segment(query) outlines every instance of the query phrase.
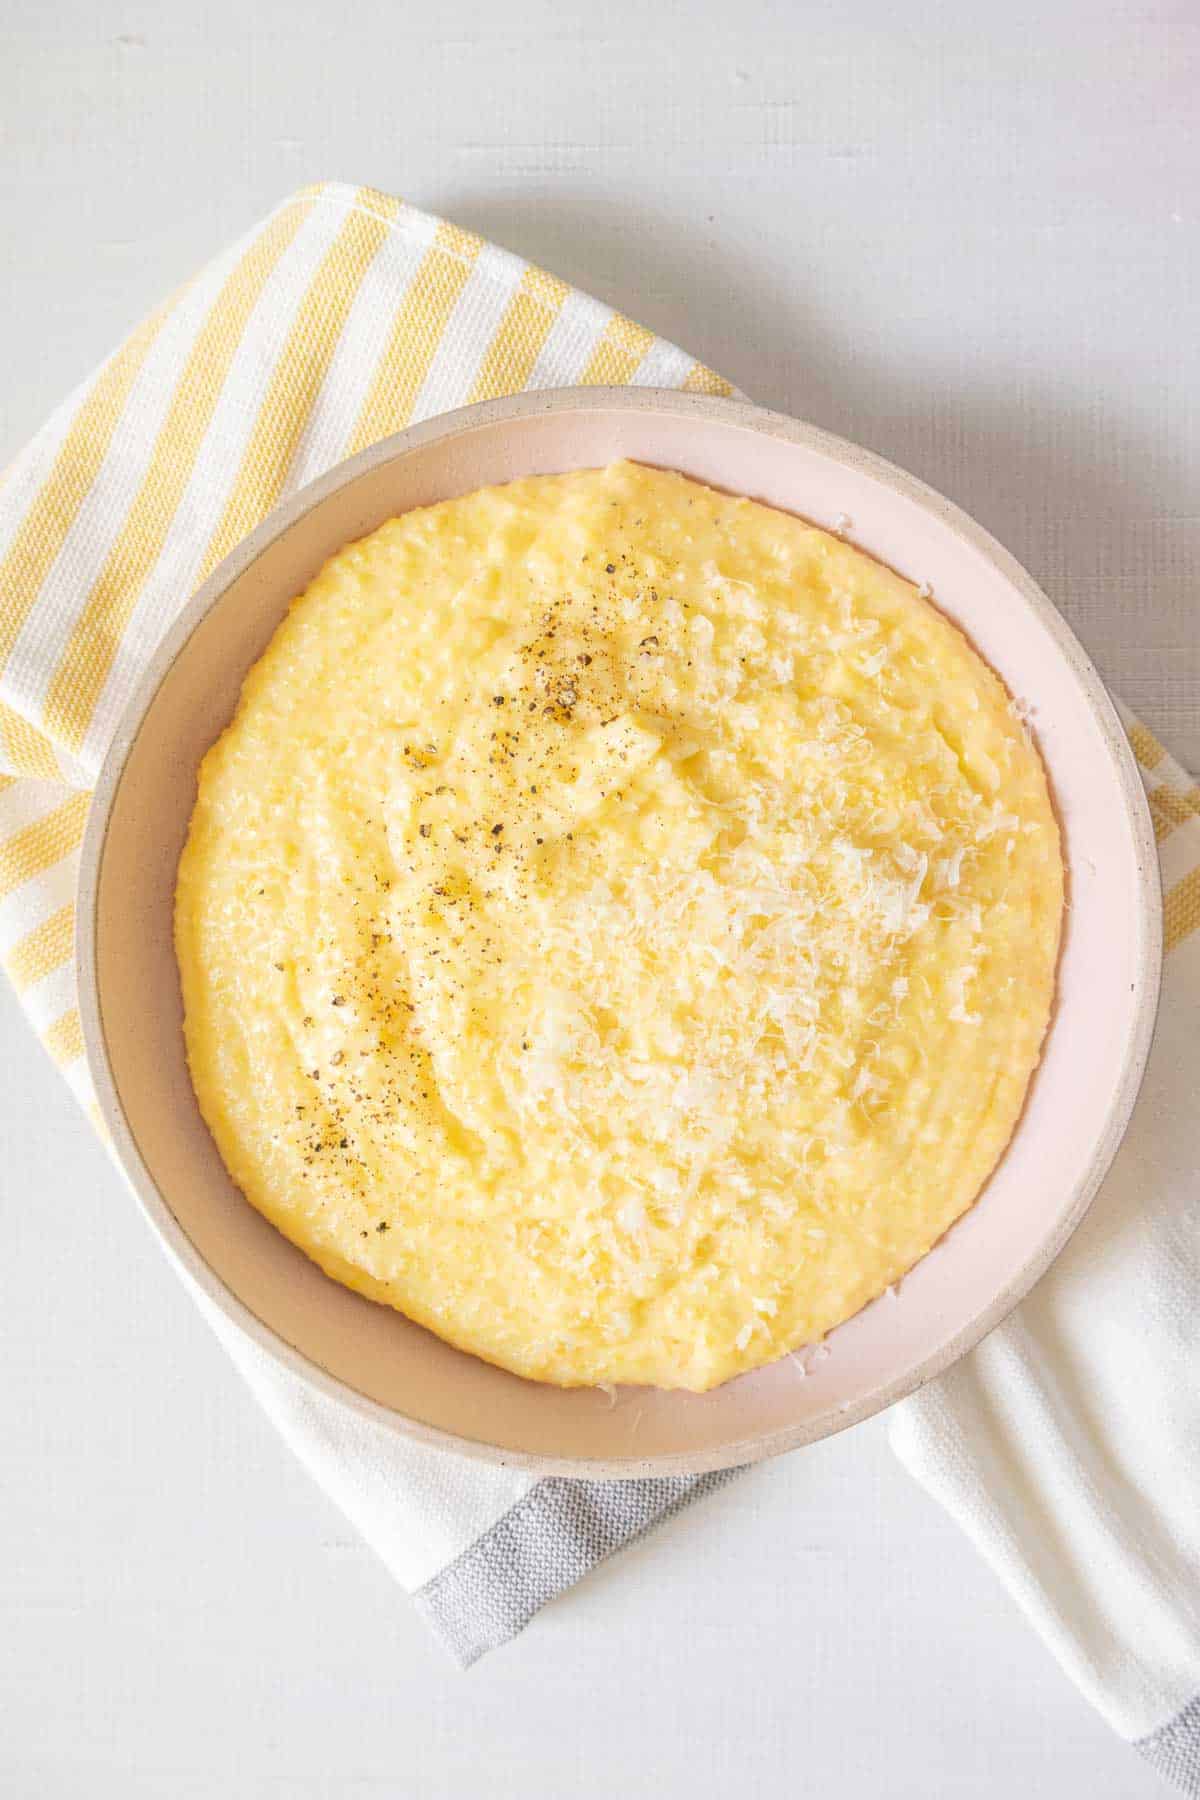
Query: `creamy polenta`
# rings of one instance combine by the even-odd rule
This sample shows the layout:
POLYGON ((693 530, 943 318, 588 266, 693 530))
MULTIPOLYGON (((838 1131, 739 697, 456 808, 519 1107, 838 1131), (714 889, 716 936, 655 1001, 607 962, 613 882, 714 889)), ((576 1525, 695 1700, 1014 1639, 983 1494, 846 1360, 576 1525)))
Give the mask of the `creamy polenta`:
POLYGON ((176 928, 190 1068, 201 1108, 232 1176, 251 1202, 333 1277, 508 1370, 558 1384, 646 1383, 702 1390, 820 1337, 902 1276, 974 1201, 1012 1133, 1049 1019, 1062 906, 1060 843, 1040 760, 1005 690, 957 630, 909 584, 836 538, 786 515, 668 474, 621 462, 607 469, 523 480, 396 518, 332 558, 294 607, 246 681, 235 720, 206 757, 178 883, 176 928))

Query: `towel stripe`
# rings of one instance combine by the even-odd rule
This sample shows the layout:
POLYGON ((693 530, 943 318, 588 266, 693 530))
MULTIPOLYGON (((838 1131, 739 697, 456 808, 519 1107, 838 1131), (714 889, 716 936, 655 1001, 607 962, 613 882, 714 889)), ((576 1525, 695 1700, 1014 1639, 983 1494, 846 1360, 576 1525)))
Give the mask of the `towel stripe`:
POLYGON ((523 269, 516 259, 485 245, 475 261, 442 334, 413 407, 413 420, 430 418, 466 403, 476 371, 519 285, 523 269))
POLYGON ((351 451, 358 451, 409 424, 416 400, 446 326, 482 245, 481 240, 442 221, 397 313, 387 345, 351 441, 351 451))
POLYGON ((38 780, 59 780, 61 776, 58 760, 49 741, 16 711, 0 700, 0 768, 38 780))
POLYGON ((77 886, 80 861, 80 847, 78 843, 70 846, 62 857, 27 877, 18 877, 16 885, 0 898, 0 952, 7 954, 43 920, 65 905, 73 906, 77 886))
MULTIPOLYGON (((406 243, 392 229, 359 286, 321 390, 312 409, 294 459, 290 482, 301 488, 343 457, 365 399, 366 385, 379 361, 386 338, 399 269, 410 252, 406 243)), ((370 210, 391 228, 400 213, 400 202, 375 195, 370 210)))
POLYGON ((139 591, 95 710, 80 759, 88 770, 98 769, 125 702, 141 668, 198 579, 204 557, 235 483, 257 414, 264 401, 301 298, 316 273, 345 216, 344 206, 298 202, 303 221, 279 260, 245 326, 159 558, 139 591))
POLYGON ((73 959, 69 956, 60 960, 42 976, 40 980, 25 987, 20 996, 22 1005, 30 1021, 41 1037, 76 1006, 76 985, 73 959))
POLYGON ((1165 783, 1147 793, 1157 839, 1161 842, 1173 831, 1200 816, 1200 787, 1192 786, 1181 792, 1165 783))
POLYGON ((44 730, 44 703, 71 632, 105 566, 135 494, 152 463, 156 442, 193 342, 235 256, 235 250, 210 263, 189 286, 162 325, 123 401, 122 411, 91 488, 80 507, 14 645, 5 678, 24 702, 22 709, 32 722, 44 730))
POLYGON ((1200 927, 1200 863, 1167 892, 1164 898, 1163 928, 1165 949, 1169 951, 1175 948, 1200 927))
POLYGON ((81 1057, 85 1050, 80 1015, 77 1008, 72 1007, 42 1034, 42 1041, 56 1063, 61 1067, 81 1057))
POLYGON ((1151 732, 1139 722, 1135 721, 1127 725, 1127 734, 1139 764, 1147 771, 1156 769, 1166 754, 1162 745, 1158 743, 1151 732))
POLYGON ((653 334, 618 314, 613 314, 580 379, 580 385, 623 385, 631 382, 639 365, 654 342, 653 334))
POLYGON ((48 693, 43 716, 46 729, 73 753, 81 751, 95 706, 141 587, 160 556, 172 520, 184 492, 228 370, 251 313, 280 258, 310 210, 312 201, 276 214, 234 266, 194 342, 165 417, 146 473, 102 572, 69 638, 48 693))
POLYGON ((258 412, 234 487, 199 574, 201 582, 278 500, 311 407, 324 378, 363 275, 387 234, 388 223, 370 211, 352 210, 311 283, 298 310, 264 402, 258 412))
POLYGON ((672 388, 679 388, 691 373, 695 360, 675 346, 656 338, 638 366, 634 381, 635 385, 672 388))
POLYGON ((729 398, 735 391, 732 384, 703 365, 696 362, 682 384, 683 391, 729 398))
POLYGON ((60 860, 81 843, 89 798, 86 793, 73 793, 44 816, 18 830, 0 845, 0 898, 4 897, 60 860))
POLYGON ((479 402, 523 389, 526 385, 569 291, 564 283, 534 267, 527 267, 518 290, 512 299, 483 358, 469 394, 469 402, 479 402))
POLYGON ((0 678, 14 645, 105 458, 132 385, 155 340, 180 296, 176 294, 141 324, 102 370, 82 403, 46 481, 22 523, 0 569, 0 678))
POLYGON ((51 914, 23 938, 4 959, 9 978, 19 993, 39 982, 72 955, 74 935, 74 905, 69 903, 51 914))

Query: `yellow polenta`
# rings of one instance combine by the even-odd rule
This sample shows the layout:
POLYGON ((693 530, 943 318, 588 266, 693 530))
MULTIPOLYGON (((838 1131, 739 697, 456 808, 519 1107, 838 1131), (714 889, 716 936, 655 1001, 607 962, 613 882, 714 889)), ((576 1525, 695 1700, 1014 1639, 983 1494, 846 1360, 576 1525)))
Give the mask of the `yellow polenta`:
POLYGON ((646 1383, 704 1389, 819 1337, 903 1275, 974 1200, 1012 1133, 1050 1014, 1063 895, 1059 839, 1040 760, 1003 687, 955 629, 907 583, 836 538, 770 508, 623 462, 607 469, 523 480, 394 519, 332 559, 296 604, 247 680, 235 720, 205 759, 177 890, 177 943, 194 1088, 225 1162, 250 1201, 332 1276, 510 1371, 559 1384, 646 1383))

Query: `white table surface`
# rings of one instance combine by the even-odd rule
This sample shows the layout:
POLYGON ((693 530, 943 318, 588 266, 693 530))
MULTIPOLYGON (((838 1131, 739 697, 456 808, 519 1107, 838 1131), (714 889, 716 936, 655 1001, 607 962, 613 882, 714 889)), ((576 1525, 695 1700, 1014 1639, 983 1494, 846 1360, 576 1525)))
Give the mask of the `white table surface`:
MULTIPOLYGON (((352 7, 302 0, 0 0, 0 462, 153 301, 293 186, 329 175, 399 192, 536 259, 685 344, 758 398, 862 441, 919 473, 978 515, 1023 559, 1069 615, 1110 680, 1193 765, 1200 765, 1200 466, 1196 115, 1200 24, 1188 4, 1133 4, 669 4, 667 0, 358 0, 352 7)), ((454 1671, 385 1574, 274 1436, 180 1290, 6 991, 0 993, 0 1461, 0 1792, 31 1800, 402 1795, 427 1800, 545 1800, 614 1795, 1010 1796, 1021 1791, 1128 1800, 1163 1790, 1090 1712, 954 1528, 889 1458, 883 1421, 755 1472, 606 1567, 465 1677, 454 1671)))

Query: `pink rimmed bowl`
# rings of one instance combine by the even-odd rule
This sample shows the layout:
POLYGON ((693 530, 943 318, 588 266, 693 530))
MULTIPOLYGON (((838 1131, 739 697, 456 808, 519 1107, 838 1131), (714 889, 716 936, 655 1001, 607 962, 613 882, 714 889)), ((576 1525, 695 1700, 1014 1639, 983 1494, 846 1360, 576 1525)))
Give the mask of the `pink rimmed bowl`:
POLYGON ((668 391, 590 388, 526 394, 467 408, 418 425, 343 463, 276 509, 203 584, 154 656, 118 730, 103 768, 84 844, 77 954, 85 1039, 100 1106, 122 1166, 157 1237, 213 1304, 290 1372, 402 1436, 541 1472, 604 1477, 697 1472, 764 1458, 858 1423, 945 1369, 1001 1321, 1050 1265, 1086 1211, 1126 1129, 1150 1047, 1162 952, 1154 836, 1134 760, 1101 680, 1066 624, 1019 565, 961 511, 882 459, 812 427, 746 404, 668 391), (232 715, 242 681, 296 595, 334 551, 402 511, 527 474, 599 465, 620 456, 664 466, 840 529, 857 545, 917 583, 924 582, 1030 712, 1063 829, 1070 895, 1055 1011, 1042 1062, 1012 1144, 974 1207, 900 1285, 830 1335, 827 1355, 806 1368, 790 1357, 702 1396, 653 1390, 559 1391, 496 1370, 329 1280, 249 1206, 230 1181, 200 1116, 187 1075, 172 931, 173 886, 203 754, 232 715))

